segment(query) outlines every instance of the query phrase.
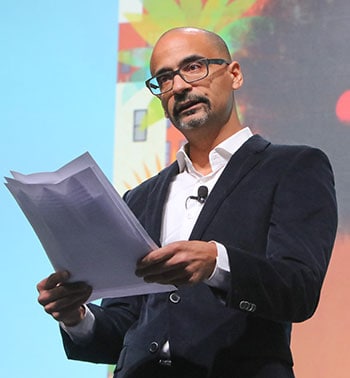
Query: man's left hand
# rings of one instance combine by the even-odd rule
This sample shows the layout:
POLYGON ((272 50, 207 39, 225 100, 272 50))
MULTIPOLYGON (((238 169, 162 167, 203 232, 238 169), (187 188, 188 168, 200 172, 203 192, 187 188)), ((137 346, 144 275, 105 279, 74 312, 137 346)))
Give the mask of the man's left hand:
POLYGON ((215 243, 200 241, 177 241, 169 244, 161 248, 152 251, 138 262, 136 270, 136 276, 143 277, 146 282, 155 282, 163 284, 181 285, 188 284, 194 284, 204 280, 210 277, 214 270, 216 265, 217 249, 215 243))

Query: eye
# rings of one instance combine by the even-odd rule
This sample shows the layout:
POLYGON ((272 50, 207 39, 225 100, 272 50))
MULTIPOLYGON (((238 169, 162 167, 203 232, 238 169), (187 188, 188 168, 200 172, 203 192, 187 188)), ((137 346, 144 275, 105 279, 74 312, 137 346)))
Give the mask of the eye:
POLYGON ((189 73, 196 72, 202 70, 204 63, 200 61, 195 61, 185 65, 182 69, 182 71, 189 73))
POLYGON ((172 72, 166 72, 157 76, 156 78, 159 86, 161 86, 168 82, 172 80, 173 75, 172 72))

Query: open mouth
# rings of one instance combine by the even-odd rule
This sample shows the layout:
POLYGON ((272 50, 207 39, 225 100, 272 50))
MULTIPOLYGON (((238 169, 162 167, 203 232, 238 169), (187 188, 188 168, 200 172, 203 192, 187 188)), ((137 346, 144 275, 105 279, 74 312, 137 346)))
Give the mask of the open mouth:
POLYGON ((184 113, 190 113, 194 112, 195 109, 194 108, 198 105, 202 103, 199 101, 189 101, 184 104, 180 105, 177 110, 178 115, 179 114, 184 113))
POLYGON ((174 113, 175 117, 181 114, 193 114, 196 110, 198 105, 202 105, 205 104, 209 105, 207 100, 202 98, 195 98, 179 103, 175 106, 174 113))

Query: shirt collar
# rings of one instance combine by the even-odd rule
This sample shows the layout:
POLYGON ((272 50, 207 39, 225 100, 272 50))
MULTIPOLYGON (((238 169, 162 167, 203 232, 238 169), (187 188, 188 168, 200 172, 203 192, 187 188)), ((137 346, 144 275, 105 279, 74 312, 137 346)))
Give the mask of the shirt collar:
MULTIPOLYGON (((215 147, 209 154, 209 159, 212 170, 214 172, 222 167, 227 164, 227 163, 235 152, 253 135, 249 127, 245 127, 228 138, 215 147)), ((187 152, 188 150, 188 144, 184 144, 177 153, 176 157, 180 172, 182 172, 186 169, 190 172, 195 171, 187 152)))

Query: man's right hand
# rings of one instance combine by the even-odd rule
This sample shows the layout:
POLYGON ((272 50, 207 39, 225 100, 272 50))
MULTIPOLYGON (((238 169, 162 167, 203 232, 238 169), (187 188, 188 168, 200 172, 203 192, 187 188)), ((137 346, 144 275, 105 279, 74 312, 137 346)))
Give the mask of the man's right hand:
POLYGON ((68 283, 69 275, 68 271, 61 271, 52 274, 37 284, 37 289, 39 293, 38 302, 44 307, 45 311, 58 321, 62 322, 67 326, 75 326, 84 318, 85 310, 83 305, 92 293, 92 287, 83 282, 68 283))

